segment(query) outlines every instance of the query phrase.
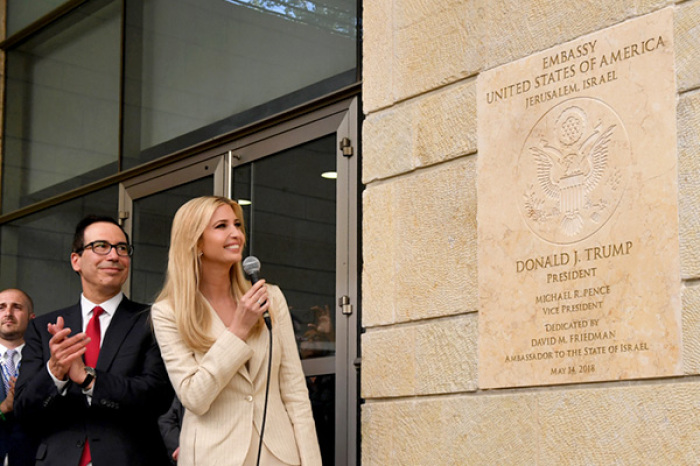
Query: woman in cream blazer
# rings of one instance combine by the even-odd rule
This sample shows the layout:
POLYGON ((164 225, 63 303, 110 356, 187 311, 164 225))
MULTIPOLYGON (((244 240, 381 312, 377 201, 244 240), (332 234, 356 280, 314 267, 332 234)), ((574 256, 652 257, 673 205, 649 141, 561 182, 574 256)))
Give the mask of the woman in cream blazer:
POLYGON ((215 466, 256 464, 260 431, 262 427, 269 349, 269 335, 261 316, 267 310, 271 313, 273 344, 268 404, 260 465, 321 465, 321 458, 312 413, 286 301, 280 289, 261 280, 252 285, 244 279, 240 264, 245 239, 241 209, 233 200, 217 197, 204 197, 189 201, 178 210, 173 221, 166 283, 152 310, 153 326, 169 376, 178 397, 186 409, 180 436, 179 465, 215 466))

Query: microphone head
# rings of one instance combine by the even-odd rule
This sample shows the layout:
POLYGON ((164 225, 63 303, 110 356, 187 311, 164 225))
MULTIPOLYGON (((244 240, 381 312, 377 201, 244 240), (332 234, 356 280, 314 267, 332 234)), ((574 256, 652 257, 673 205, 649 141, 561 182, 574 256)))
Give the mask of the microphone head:
POLYGON ((248 256, 243 260, 242 265, 244 272, 249 276, 253 276, 259 274, 261 268, 261 264, 257 257, 253 256, 248 256))

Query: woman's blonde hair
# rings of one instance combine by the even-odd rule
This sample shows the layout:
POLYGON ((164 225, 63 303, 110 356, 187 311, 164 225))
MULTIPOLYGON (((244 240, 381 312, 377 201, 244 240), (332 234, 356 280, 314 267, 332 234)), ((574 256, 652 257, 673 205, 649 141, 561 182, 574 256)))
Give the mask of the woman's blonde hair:
MULTIPOLYGON (((203 296, 198 290, 201 277, 201 266, 199 256, 199 242, 215 211, 222 206, 230 206, 240 221, 245 236, 243 213, 239 204, 229 198, 214 196, 205 196, 190 200, 179 208, 173 219, 166 277, 164 286, 155 301, 167 301, 174 309, 176 325, 185 343, 193 350, 205 352, 210 348, 214 341, 208 334, 211 324, 211 317, 203 296)), ((236 263, 230 270, 231 289, 234 297, 239 300, 250 287, 250 283, 246 280, 240 263, 236 263)))

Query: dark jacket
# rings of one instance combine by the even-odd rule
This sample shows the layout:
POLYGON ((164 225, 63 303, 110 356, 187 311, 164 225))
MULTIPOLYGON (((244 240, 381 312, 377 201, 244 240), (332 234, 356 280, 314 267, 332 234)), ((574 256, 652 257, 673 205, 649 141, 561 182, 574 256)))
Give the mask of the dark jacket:
POLYGON ((159 426, 164 442, 172 463, 176 465, 176 461, 171 457, 179 445, 179 440, 183 417, 184 417, 184 408, 177 397, 174 397, 172 404, 168 411, 159 418, 159 426))
POLYGON ((157 418, 168 409, 172 400, 173 392, 150 325, 149 308, 124 298, 112 318, 102 343, 96 368, 96 379, 90 406, 79 386, 69 381, 65 395, 59 393, 46 367, 50 356, 49 341, 52 335, 47 331, 47 324, 56 322, 58 316, 62 316, 72 335, 82 331, 82 316, 79 304, 31 320, 26 333, 21 369, 15 392, 15 412, 20 421, 34 432, 40 440, 36 456, 36 465, 77 466, 83 449, 85 438, 89 438, 93 466, 108 466, 169 465, 169 460, 158 427, 157 418))
MULTIPOLYGON (((8 461, 9 466, 33 466, 35 463, 35 455, 36 447, 34 439, 29 436, 24 430, 21 425, 17 422, 14 411, 4 414, 4 420, 0 419, 0 464, 2 464, 2 459, 9 454, 8 461)), ((5 384, 4 379, 0 376, 0 385, 5 384)))

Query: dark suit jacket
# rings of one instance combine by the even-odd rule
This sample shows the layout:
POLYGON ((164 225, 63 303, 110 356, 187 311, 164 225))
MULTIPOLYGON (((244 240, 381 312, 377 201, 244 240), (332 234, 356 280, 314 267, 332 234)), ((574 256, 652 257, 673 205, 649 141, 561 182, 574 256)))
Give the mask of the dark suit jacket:
POLYGON ((151 329, 149 308, 124 298, 115 312, 103 340, 96 368, 96 379, 90 406, 79 386, 70 382, 63 396, 59 393, 46 367, 50 356, 49 343, 51 337, 46 324, 55 322, 62 315, 72 334, 82 331, 82 317, 79 304, 31 320, 27 329, 20 373, 15 392, 15 412, 19 420, 41 439, 36 455, 37 465, 77 466, 82 452, 85 438, 89 438, 93 466, 107 466, 168 465, 169 461, 158 427, 157 418, 168 409, 174 394, 151 329))
MULTIPOLYGON (((0 465, 4 457, 9 454, 8 461, 9 466, 33 466, 35 463, 35 452, 36 448, 34 440, 25 433, 23 428, 16 420, 14 411, 5 414, 5 420, 0 420, 0 465)), ((0 377, 0 386, 5 383, 2 377, 0 377)))
POLYGON ((176 464, 176 460, 172 459, 172 455, 179 446, 179 440, 182 423, 184 416, 184 407, 180 402, 178 398, 174 397, 173 401, 168 411, 159 418, 159 427, 162 436, 172 464, 176 464))

